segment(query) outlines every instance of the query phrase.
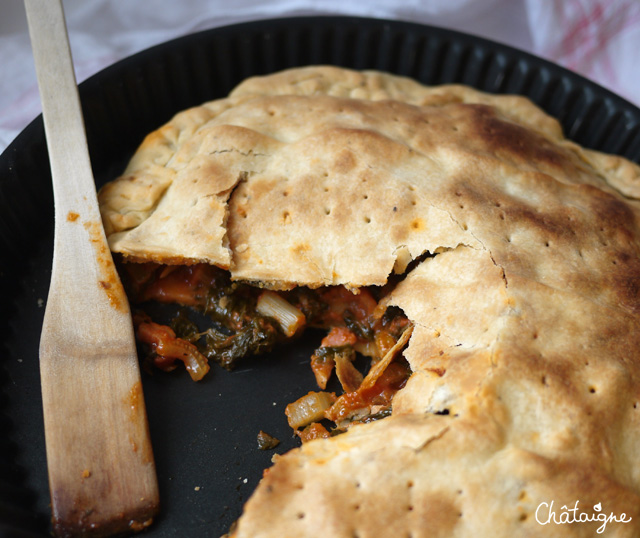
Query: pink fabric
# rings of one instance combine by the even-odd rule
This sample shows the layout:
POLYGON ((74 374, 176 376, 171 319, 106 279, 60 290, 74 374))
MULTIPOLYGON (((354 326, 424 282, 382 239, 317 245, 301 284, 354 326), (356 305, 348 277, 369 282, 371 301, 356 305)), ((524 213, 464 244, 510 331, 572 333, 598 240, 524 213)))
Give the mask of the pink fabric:
MULTIPOLYGON (((145 0, 141 2, 116 2, 112 0, 64 0, 77 77, 80 81, 119 59, 160 42, 203 29, 255 19, 297 15, 332 14, 356 15, 404 20, 449 28, 501 42, 546 58, 575 71, 610 89, 635 104, 640 105, 640 0, 416 0, 273 0, 206 0, 145 0)), ((0 152, 41 111, 22 1, 3 2, 0 18, 0 48, 2 76, 0 80, 0 152)))
POLYGON ((636 0, 557 0, 549 1, 529 0, 528 5, 535 53, 583 75, 601 84, 636 104, 640 104, 640 77, 637 70, 640 65, 640 3, 636 0))

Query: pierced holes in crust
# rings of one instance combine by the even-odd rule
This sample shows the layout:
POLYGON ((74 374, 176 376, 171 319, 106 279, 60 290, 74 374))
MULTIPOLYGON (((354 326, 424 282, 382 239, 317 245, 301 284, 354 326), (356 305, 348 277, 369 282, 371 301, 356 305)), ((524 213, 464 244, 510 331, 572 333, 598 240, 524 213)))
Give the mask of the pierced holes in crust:
POLYGON ((594 394, 598 391, 597 390, 596 387, 592 385, 593 386, 590 386, 588 390, 589 390, 589 393, 594 394))
POLYGON ((370 217, 366 216, 364 218, 364 222, 367 224, 371 223, 372 219, 370 217))
POLYGON ((519 517, 519 521, 522 522, 526 521, 528 518, 528 514, 524 513, 521 513, 519 517))
POLYGON ((329 208, 324 208, 324 212, 327 216, 331 214, 331 209, 329 208))
POLYGON ((300 520, 305 518, 306 516, 307 515, 303 512, 300 512, 296 514, 297 519, 299 519, 300 520))

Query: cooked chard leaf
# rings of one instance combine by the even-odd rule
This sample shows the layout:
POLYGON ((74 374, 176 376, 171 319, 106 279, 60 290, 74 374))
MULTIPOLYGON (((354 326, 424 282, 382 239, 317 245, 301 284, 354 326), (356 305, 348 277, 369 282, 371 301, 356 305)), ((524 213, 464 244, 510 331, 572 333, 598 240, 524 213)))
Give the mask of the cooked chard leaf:
POLYGON ((239 286, 235 287, 230 285, 223 288, 212 288, 207 295, 202 311, 212 319, 232 329, 237 329, 247 317, 250 317, 255 311, 255 297, 248 293, 244 286, 239 286))
POLYGON ((280 444, 280 440, 263 431, 260 431, 257 436, 258 448, 261 450, 269 450, 274 448, 280 444))
POLYGON ((232 369, 238 359, 250 355, 257 355, 269 351, 277 341, 281 338, 281 334, 274 324, 262 317, 255 317, 250 320, 238 331, 231 335, 227 335, 213 328, 209 328, 204 332, 205 338, 205 344, 201 352, 208 358, 214 360, 227 369, 232 369))
POLYGON ((328 308, 328 304, 320 300, 319 296, 315 291, 305 287, 296 287, 288 293, 287 300, 302 311, 309 325, 314 325, 319 322, 328 308))
POLYGON ((360 322, 358 321, 350 310, 346 309, 343 314, 343 319, 347 328, 355 334, 360 337, 366 340, 373 340, 374 336, 372 328, 364 321, 360 322))
POLYGON ((201 335, 198 326, 188 316, 184 308, 180 308, 177 313, 173 318, 170 325, 178 337, 189 342, 194 343, 198 341, 201 335))
POLYGON ((337 354, 341 354, 342 355, 347 354, 352 361, 355 356, 355 351, 351 345, 346 345, 342 346, 322 346, 318 348, 314 351, 313 356, 314 357, 325 360, 334 359, 337 354))

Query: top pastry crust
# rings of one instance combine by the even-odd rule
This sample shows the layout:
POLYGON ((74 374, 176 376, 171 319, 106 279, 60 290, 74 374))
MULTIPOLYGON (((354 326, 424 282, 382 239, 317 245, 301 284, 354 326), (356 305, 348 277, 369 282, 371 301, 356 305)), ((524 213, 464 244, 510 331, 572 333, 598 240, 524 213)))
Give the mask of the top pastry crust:
POLYGON ((324 535, 339 537, 528 536, 593 536, 603 521, 541 526, 552 500, 559 518, 562 506, 593 514, 597 504, 608 514, 626 514, 627 523, 608 522, 607 536, 640 535, 640 298, 639 167, 624 159, 585 149, 564 138, 559 124, 523 97, 490 95, 457 85, 430 87, 393 75, 320 66, 296 69, 244 81, 228 97, 183 112, 146 138, 122 176, 102 189, 99 201, 112 250, 132 259, 177 263, 207 262, 229 269, 233 278, 279 289, 302 285, 313 287, 342 284, 350 288, 384 284, 392 272, 404 272, 412 260, 421 259, 387 300, 402 309, 415 326, 406 354, 414 373, 395 398, 392 417, 355 427, 339 437, 313 441, 277 459, 246 506, 233 537, 296 537, 324 535))

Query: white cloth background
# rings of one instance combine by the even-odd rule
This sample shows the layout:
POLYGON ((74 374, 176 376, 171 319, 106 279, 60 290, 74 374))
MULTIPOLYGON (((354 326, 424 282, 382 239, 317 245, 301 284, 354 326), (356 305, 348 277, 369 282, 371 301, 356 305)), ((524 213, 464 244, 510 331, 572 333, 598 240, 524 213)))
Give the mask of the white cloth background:
MULTIPOLYGON (((635 0, 222 0, 63 0, 77 77, 80 82, 109 64, 145 48, 172 38, 208 28, 256 19, 300 15, 346 14, 405 20, 450 28, 501 42, 546 58, 578 72, 617 93, 635 104, 640 106, 640 2, 635 0)), ((0 153, 41 110, 22 0, 0 0, 0 153)))

